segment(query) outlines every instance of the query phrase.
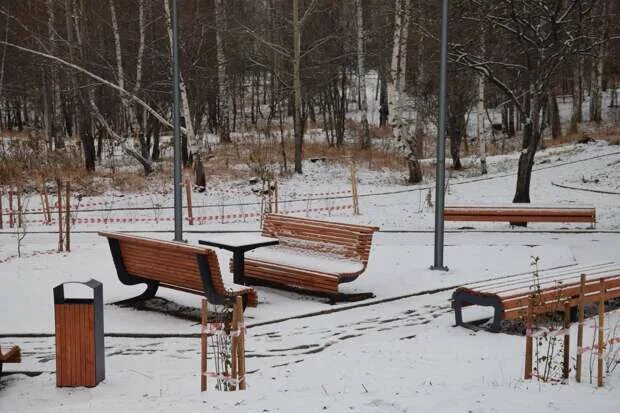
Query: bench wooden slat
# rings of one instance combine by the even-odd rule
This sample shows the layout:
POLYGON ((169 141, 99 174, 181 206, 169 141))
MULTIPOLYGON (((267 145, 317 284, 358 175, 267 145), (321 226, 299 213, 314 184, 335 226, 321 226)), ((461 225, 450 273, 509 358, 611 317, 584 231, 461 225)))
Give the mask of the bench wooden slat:
POLYGON ((301 252, 305 250, 311 250, 316 254, 356 261, 360 263, 361 270, 350 273, 342 274, 331 271, 327 272, 289 265, 277 262, 277 258, 260 260, 260 252, 254 257, 246 257, 245 264, 246 276, 254 280, 264 280, 305 290, 338 294, 338 287, 339 283, 351 281, 365 270, 370 253, 373 234, 379 229, 375 227, 350 224, 273 214, 268 214, 263 221, 263 235, 278 238, 281 244, 301 252))
POLYGON ((513 204, 511 205, 447 205, 444 209, 444 219, 447 221, 518 222, 555 222, 596 223, 596 209, 592 206, 572 206, 568 205, 556 206, 521 204, 513 204))
POLYGON ((531 274, 528 280, 523 274, 517 275, 514 282, 507 281, 491 287, 480 284, 475 286, 461 287, 455 290, 452 297, 457 325, 462 325, 462 308, 469 305, 493 306, 496 310, 492 329, 498 332, 501 319, 508 320, 516 319, 524 315, 527 310, 531 297, 534 292, 541 303, 534 308, 535 313, 545 313, 562 309, 566 301, 573 307, 577 305, 581 289, 581 274, 586 274, 586 282, 584 288, 584 303, 597 302, 601 294, 601 280, 605 286, 604 299, 620 298, 620 265, 613 263, 604 263, 594 265, 568 268, 547 272, 543 277, 539 277, 539 291, 535 292, 529 287, 534 285, 534 279, 531 274))
POLYGON ((148 238, 125 234, 106 232, 102 232, 98 234, 108 238, 119 278, 124 284, 130 285, 142 283, 147 284, 147 291, 137 298, 149 298, 155 295, 157 288, 161 286, 191 293, 203 295, 212 303, 221 304, 238 295, 244 297, 244 304, 255 307, 258 301, 254 290, 250 288, 227 288, 223 282, 216 253, 210 249, 179 243, 148 238))

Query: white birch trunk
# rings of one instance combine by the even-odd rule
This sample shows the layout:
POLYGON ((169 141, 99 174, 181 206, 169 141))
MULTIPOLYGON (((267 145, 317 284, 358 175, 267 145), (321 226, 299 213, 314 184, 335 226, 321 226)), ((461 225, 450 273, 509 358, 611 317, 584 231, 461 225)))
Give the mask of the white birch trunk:
MULTIPOLYGON (((58 67, 56 63, 53 63, 50 68, 51 76, 52 109, 51 124, 51 132, 56 149, 64 146, 63 127, 61 108, 62 104, 60 90, 60 83, 58 67)), ((47 0, 46 4, 48 13, 48 34, 50 53, 55 56, 57 55, 57 33, 55 27, 55 15, 54 0, 47 0)))
MULTIPOLYGON (((396 86, 400 84, 400 61, 402 24, 403 13, 402 0, 395 0, 395 16, 393 38, 393 43, 390 68, 387 85, 388 120, 388 124, 393 128, 396 126, 397 120, 396 106, 399 99, 396 86)), ((397 140, 399 130, 394 130, 394 136, 397 140)))
MULTIPOLYGON (((202 149, 201 142, 197 141, 193 126, 190 108, 186 86, 181 73, 178 74, 180 79, 179 83, 181 99, 181 108, 183 116, 185 119, 185 132, 190 146, 190 150, 194 153, 199 153, 202 149)), ((169 40, 171 57, 172 55, 173 46, 172 25, 171 13, 168 0, 163 0, 167 23, 167 28, 169 40)))
POLYGON ((365 74, 365 66, 364 57, 365 49, 364 44, 365 40, 364 31, 364 25, 362 0, 355 0, 357 23, 357 61, 359 81, 359 89, 361 118, 362 130, 360 138, 360 146, 362 149, 366 149, 370 147, 371 143, 367 113, 366 79, 365 74))

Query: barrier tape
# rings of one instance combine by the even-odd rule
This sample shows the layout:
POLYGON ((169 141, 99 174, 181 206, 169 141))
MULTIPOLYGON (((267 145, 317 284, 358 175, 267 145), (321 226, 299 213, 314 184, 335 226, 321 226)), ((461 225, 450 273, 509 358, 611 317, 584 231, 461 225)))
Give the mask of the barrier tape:
MULTIPOLYGON (((75 208, 72 212, 79 212, 79 208, 97 207, 99 206, 110 207, 114 206, 123 201, 127 201, 143 197, 158 195, 163 196, 171 193, 162 191, 160 192, 135 194, 130 196, 120 197, 116 197, 119 199, 108 199, 100 201, 83 203, 79 201, 74 204, 75 208)), ((315 193, 296 194, 287 199, 288 203, 297 200, 302 201, 306 198, 310 197, 352 194, 351 190, 315 193)), ((228 190, 224 189, 214 191, 244 196, 257 195, 252 192, 245 192, 234 190, 228 190)), ((46 212, 46 208, 40 207, 42 208, 28 208, 22 209, 21 213, 37 213, 41 214, 46 212)), ((12 214, 16 216, 19 212, 18 210, 7 208, 2 209, 2 215, 8 216, 12 214)), ((50 204, 50 212, 52 212, 58 208, 58 203, 57 201, 50 204)), ((196 188, 203 188, 201 187, 193 186, 196 188)))
POLYGON ((223 381, 226 384, 238 385, 241 382, 245 380, 245 376, 240 376, 236 379, 232 377, 233 376, 229 373, 206 372, 202 374, 204 376, 212 378, 216 378, 223 381))
POLYGON ((208 323, 206 326, 201 324, 201 333, 211 336, 237 337, 239 337, 242 333, 246 333, 246 329, 244 323, 239 323, 239 328, 236 330, 231 330, 227 332, 223 323, 208 323))
POLYGON ((353 192, 350 190, 345 190, 341 191, 329 192, 316 193, 296 194, 294 194, 298 197, 313 197, 318 196, 339 195, 350 194, 353 192))
POLYGON ((570 333, 570 329, 562 329, 556 330, 552 328, 540 327, 535 331, 530 328, 526 329, 526 337, 555 337, 565 335, 570 333))
MULTIPOLYGON (((583 347, 578 347, 577 350, 577 354, 583 354, 592 351, 598 351, 598 344, 594 344, 593 346, 583 347)), ((620 337, 615 337, 617 338, 612 338, 603 344, 605 349, 608 345, 620 344, 620 337)))
MULTIPOLYGON (((79 201, 76 203, 77 207, 109 206, 111 206, 118 202, 123 201, 136 199, 138 198, 159 195, 161 196, 170 194, 170 192, 162 191, 158 192, 148 193, 133 194, 135 195, 114 197, 114 199, 110 198, 100 201, 83 203, 79 201)), ((22 213, 27 212, 45 212, 45 210, 42 206, 41 208, 30 208, 22 209, 22 213)), ((17 214, 19 211, 9 208, 5 208, 1 211, 3 215, 17 214)), ((57 201, 50 204, 50 210, 57 209, 58 207, 58 203, 57 201)))
MULTIPOLYGON (((173 222, 175 217, 111 217, 107 218, 72 218, 72 225, 79 225, 104 224, 114 223, 133 224, 153 222, 173 222)), ((204 216, 195 216, 191 219, 194 224, 203 225, 210 221, 236 219, 251 218, 258 218, 262 214, 258 212, 256 213, 246 213, 204 216)), ((314 208, 280 211, 281 214, 291 214, 311 212, 318 212, 344 210, 353 208, 352 204, 339 206, 314 208)), ((57 220, 52 218, 52 221, 42 220, 24 220, 24 224, 45 225, 57 225, 57 220)), ((185 223, 190 221, 190 217, 184 217, 185 223)))

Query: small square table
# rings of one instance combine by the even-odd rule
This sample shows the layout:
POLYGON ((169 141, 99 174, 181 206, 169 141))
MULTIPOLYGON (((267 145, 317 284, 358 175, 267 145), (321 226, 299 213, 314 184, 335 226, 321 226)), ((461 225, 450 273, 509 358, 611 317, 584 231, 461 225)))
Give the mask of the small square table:
POLYGON ((233 252, 233 280, 235 284, 245 285, 244 262, 244 256, 245 252, 261 247, 268 246, 278 245, 280 241, 276 238, 265 237, 260 235, 235 233, 229 234, 215 234, 204 240, 199 240, 199 244, 228 250, 233 252))

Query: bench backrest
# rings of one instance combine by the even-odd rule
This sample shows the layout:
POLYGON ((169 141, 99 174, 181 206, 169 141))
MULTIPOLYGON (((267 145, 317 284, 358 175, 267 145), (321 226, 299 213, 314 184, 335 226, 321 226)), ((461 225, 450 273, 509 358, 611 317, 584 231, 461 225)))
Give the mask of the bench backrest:
POLYGON ((207 262, 214 291, 221 294, 225 290, 216 253, 210 249, 174 242, 165 241, 125 234, 103 232, 99 235, 118 241, 120 251, 125 269, 132 276, 158 281, 164 285, 199 291, 205 290, 199 266, 199 258, 203 257, 207 262))
POLYGON ((515 222, 521 219, 533 222, 573 222, 596 223, 596 210, 594 206, 588 205, 547 205, 525 204, 504 204, 502 205, 447 205, 444 209, 444 219, 454 221, 501 221, 506 220, 515 222))
POLYGON ((295 217, 276 214, 267 214, 263 222, 263 236, 279 238, 281 246, 282 245, 324 252, 367 263, 371 246, 373 233, 380 229, 375 227, 338 223, 327 221, 295 217))

